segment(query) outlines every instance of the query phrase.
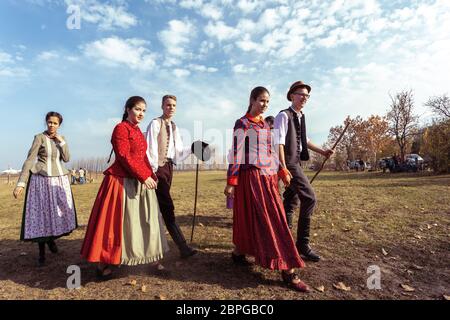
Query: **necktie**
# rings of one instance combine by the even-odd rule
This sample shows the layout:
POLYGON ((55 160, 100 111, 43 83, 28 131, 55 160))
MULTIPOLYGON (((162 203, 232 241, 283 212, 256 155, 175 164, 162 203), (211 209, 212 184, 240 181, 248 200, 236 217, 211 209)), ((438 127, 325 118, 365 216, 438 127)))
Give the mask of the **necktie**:
MULTIPOLYGON (((302 151, 298 153, 300 153, 300 160, 303 161, 308 161, 310 157, 309 156, 309 150, 308 152, 306 133, 305 115, 303 114, 300 121, 300 125, 298 119, 298 115, 295 111, 293 114, 294 114, 295 125, 297 136, 297 142, 301 142, 302 151), (299 135, 300 137, 300 141, 298 141, 298 140, 299 135)), ((300 147, 298 144, 297 148, 299 152, 300 147)))
POLYGON ((301 118, 301 138, 302 150, 300 156, 300 160, 304 161, 308 161, 310 157, 307 145, 306 128, 305 120, 305 116, 303 113, 303 115, 301 118))

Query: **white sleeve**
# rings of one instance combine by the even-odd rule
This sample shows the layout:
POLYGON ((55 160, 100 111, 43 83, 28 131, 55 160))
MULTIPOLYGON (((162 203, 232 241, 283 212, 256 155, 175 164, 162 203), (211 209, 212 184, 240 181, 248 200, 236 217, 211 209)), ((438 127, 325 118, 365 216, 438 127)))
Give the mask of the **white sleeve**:
POLYGON ((275 131, 274 138, 274 142, 275 146, 280 144, 285 145, 285 141, 287 133, 288 121, 288 117, 286 113, 284 112, 280 112, 276 117, 274 123, 274 133, 275 131))
POLYGON ((174 160, 176 164, 181 163, 187 158, 190 156, 191 152, 191 147, 189 146, 185 148, 183 146, 183 142, 179 133, 179 131, 177 127, 174 134, 175 138, 175 158, 174 160))
POLYGON ((158 170, 158 142, 157 138, 160 130, 160 123, 157 119, 153 119, 155 120, 152 120, 147 128, 146 136, 147 146, 147 156, 151 166, 154 173, 158 170))

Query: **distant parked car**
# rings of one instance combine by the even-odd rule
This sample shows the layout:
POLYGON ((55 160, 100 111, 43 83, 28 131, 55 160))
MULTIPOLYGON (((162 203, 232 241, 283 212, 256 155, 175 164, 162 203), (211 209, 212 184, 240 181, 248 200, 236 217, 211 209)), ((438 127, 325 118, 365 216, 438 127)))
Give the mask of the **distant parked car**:
POLYGON ((416 154, 407 154, 405 157, 406 164, 407 163, 413 165, 419 165, 424 162, 424 160, 420 155, 416 154))

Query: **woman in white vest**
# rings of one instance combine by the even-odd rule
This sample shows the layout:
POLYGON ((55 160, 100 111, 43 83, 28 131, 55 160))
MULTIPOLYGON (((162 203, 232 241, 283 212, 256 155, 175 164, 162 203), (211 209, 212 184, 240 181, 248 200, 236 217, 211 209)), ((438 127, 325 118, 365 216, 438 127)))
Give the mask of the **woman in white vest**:
POLYGON ((58 112, 48 112, 46 116, 47 130, 42 133, 35 135, 32 145, 29 151, 16 187, 13 194, 16 199, 26 190, 20 240, 37 242, 39 246, 39 267, 45 263, 45 243, 52 253, 58 253, 54 239, 67 235, 77 228, 77 217, 69 179, 69 171, 64 167, 63 162, 68 162, 70 158, 68 146, 64 137, 58 134, 58 130, 63 121, 63 117, 58 112))

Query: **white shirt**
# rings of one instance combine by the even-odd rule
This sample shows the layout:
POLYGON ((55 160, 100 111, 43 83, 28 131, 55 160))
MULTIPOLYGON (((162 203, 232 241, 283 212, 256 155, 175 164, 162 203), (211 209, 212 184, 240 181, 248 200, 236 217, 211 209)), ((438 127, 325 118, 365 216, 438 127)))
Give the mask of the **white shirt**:
MULTIPOLYGON (((275 117, 274 126, 274 141, 276 145, 285 145, 285 142, 288 129, 288 123, 289 119, 287 113, 285 112, 279 112, 279 114, 275 117)), ((295 111, 291 105, 290 109, 296 113, 297 112, 299 125, 301 125, 301 118, 303 114, 300 110, 300 112, 295 111)), ((300 143, 300 151, 302 150, 302 146, 300 143)), ((307 136, 307 142, 311 141, 310 140, 307 136)))
MULTIPOLYGON (((158 167, 158 137, 161 127, 161 119, 153 119, 150 123, 147 128, 146 136, 147 146, 147 156, 152 168, 153 172, 157 173, 158 167)), ((183 143, 181 138, 178 129, 175 130, 175 135, 173 134, 173 130, 171 122, 169 122, 170 137, 169 138, 169 146, 167 154, 167 158, 171 158, 175 164, 180 163, 186 159, 191 153, 190 147, 185 149, 183 147, 183 143)))

